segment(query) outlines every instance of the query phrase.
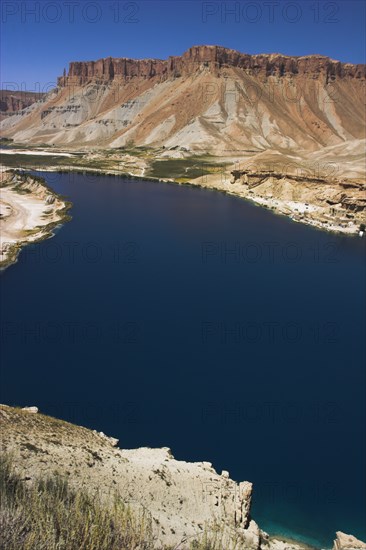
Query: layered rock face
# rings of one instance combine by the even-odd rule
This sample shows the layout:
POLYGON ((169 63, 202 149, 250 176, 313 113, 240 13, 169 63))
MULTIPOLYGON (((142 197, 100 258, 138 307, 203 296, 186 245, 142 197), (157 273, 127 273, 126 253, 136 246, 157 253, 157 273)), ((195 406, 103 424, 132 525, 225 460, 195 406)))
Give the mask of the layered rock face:
POLYGON ((210 152, 218 156, 231 152, 240 158, 250 152, 271 150, 294 153, 321 151, 325 148, 354 142, 365 138, 366 132, 364 112, 366 76, 366 66, 341 63, 319 55, 292 57, 276 54, 250 55, 217 46, 199 46, 191 48, 181 56, 170 57, 166 60, 110 58, 86 62, 71 62, 68 73, 58 79, 58 88, 48 94, 43 103, 32 105, 20 114, 2 122, 2 134, 19 142, 77 146, 122 147, 132 142, 136 145, 171 148, 182 146, 189 150, 210 152))
POLYGON ((0 90, 0 113, 3 115, 8 115, 13 114, 28 107, 37 101, 43 98, 44 94, 35 92, 21 91, 18 92, 14 91, 4 90, 0 90))
POLYGON ((110 81, 114 79, 147 78, 157 77, 162 78, 178 77, 192 73, 200 69, 202 65, 213 71, 226 67, 233 67, 245 70, 246 74, 263 77, 274 76, 300 76, 305 75, 312 78, 323 77, 326 82, 340 78, 349 78, 366 79, 366 65, 354 65, 341 63, 322 56, 287 57, 279 54, 261 55, 254 55, 244 54, 237 51, 217 46, 196 46, 191 48, 181 56, 171 56, 167 60, 147 59, 139 60, 124 58, 106 58, 95 61, 75 62, 70 63, 68 74, 58 78, 58 84, 62 86, 76 84, 82 85, 93 80, 104 81, 110 81))

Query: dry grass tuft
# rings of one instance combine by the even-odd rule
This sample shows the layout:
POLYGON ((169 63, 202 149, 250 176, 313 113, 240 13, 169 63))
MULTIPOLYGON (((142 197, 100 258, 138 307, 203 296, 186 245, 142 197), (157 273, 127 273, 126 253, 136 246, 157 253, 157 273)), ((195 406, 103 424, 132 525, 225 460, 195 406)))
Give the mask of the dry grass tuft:
POLYGON ((52 478, 41 479, 29 486, 13 471, 11 457, 2 455, 0 461, 0 550, 149 550, 154 547, 150 521, 145 513, 135 514, 115 495, 112 507, 104 506, 97 497, 92 497, 85 491, 73 491, 66 480, 56 475, 52 478))

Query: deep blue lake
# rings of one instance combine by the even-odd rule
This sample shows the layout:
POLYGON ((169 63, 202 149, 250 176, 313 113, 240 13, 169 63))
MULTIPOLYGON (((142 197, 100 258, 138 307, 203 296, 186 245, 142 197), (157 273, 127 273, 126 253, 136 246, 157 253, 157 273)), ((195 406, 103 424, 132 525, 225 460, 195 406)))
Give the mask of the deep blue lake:
POLYGON ((329 548, 338 529, 365 539, 365 345, 365 239, 332 235, 298 224, 232 196, 196 188, 102 176, 43 173, 50 186, 73 202, 72 221, 64 225, 53 238, 25 248, 16 264, 1 274, 2 361, 0 402, 17 405, 37 405, 41 411, 119 437, 121 447, 169 446, 177 459, 212 462, 217 470, 227 469, 233 479, 254 482, 253 516, 262 528, 276 533, 295 534, 329 548))

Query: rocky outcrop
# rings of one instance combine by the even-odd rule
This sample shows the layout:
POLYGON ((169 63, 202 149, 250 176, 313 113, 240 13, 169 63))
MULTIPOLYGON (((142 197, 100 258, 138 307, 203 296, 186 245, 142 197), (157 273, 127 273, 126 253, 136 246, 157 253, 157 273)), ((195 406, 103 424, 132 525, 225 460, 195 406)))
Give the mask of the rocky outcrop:
POLYGON ((321 55, 314 55, 299 57, 291 57, 278 54, 269 54, 251 55, 219 46, 193 46, 181 56, 171 56, 167 60, 153 59, 106 58, 95 61, 70 62, 68 74, 58 78, 58 85, 63 86, 73 84, 84 84, 93 80, 102 81, 110 81, 115 79, 150 78, 156 77, 163 79, 183 76, 204 68, 214 72, 225 67, 232 67, 244 70, 247 74, 261 77, 276 76, 280 77, 289 76, 320 78, 326 82, 341 78, 361 79, 366 80, 366 66, 342 63, 321 55))
POLYGON ((45 100, 1 121, 2 135, 19 143, 121 148, 132 142, 137 146, 160 147, 170 150, 177 146, 193 151, 204 151, 219 156, 230 153, 240 158, 251 152, 270 150, 298 154, 323 151, 325 147, 337 147, 347 143, 347 152, 357 163, 361 160, 353 155, 354 143, 365 137, 364 98, 366 75, 366 66, 342 63, 320 55, 293 57, 277 54, 250 55, 218 46, 194 46, 180 56, 173 56, 165 60, 151 59, 106 58, 95 61, 74 61, 58 80, 58 87, 47 95, 45 100))
POLYGON ((333 550, 366 550, 366 543, 363 542, 355 538, 354 536, 338 531, 336 534, 336 539, 334 542, 333 550))
MULTIPOLYGON (((304 185, 307 192, 311 186, 316 191, 319 202, 324 202, 328 205, 338 205, 347 210, 357 213, 366 213, 366 184, 361 182, 348 183, 336 178, 318 177, 312 177, 304 175, 284 172, 285 173, 270 171, 232 170, 232 183, 239 181, 249 189, 252 190, 268 182, 277 186, 279 181, 285 179, 290 182, 296 182, 304 185), (320 186, 327 186, 332 185, 333 191, 330 195, 319 193, 320 186)), ((297 186, 299 198, 301 194, 301 187, 297 186)))
POLYGON ((115 447, 118 445, 119 441, 118 439, 108 436, 102 432, 98 432, 94 430, 92 432, 100 436, 103 440, 108 442, 111 446, 115 447))
MULTIPOLYGON (((193 463, 175 460, 169 448, 154 449, 150 448, 122 449, 117 447, 114 439, 97 432, 40 414, 30 414, 29 408, 19 409, 0 404, 0 419, 2 439, 1 452, 11 457, 16 471, 28 485, 41 478, 56 474, 66 476, 70 485, 75 489, 82 488, 99 495, 107 505, 115 491, 134 510, 144 510, 153 526, 155 549, 162 549, 169 545, 177 550, 192 548, 193 541, 208 540, 211 532, 219 548, 227 550, 314 550, 302 543, 274 538, 263 532, 251 516, 252 484, 247 481, 237 483, 231 479, 227 471, 218 474, 209 462, 199 462, 193 463)), ((334 550, 365 550, 366 546, 354 537, 338 532, 334 550)))
MULTIPOLYGON (((0 269, 4 269, 15 262, 21 249, 27 244, 36 242, 52 236, 55 227, 70 219, 67 212, 71 205, 65 201, 47 186, 46 182, 40 177, 13 170, 1 170, 0 175, 0 187, 1 191, 0 206, 0 269)), ((38 413, 37 407, 24 407, 24 413, 38 413)))
POLYGON ((38 412, 38 408, 34 406, 29 406, 31 407, 23 407, 22 410, 29 413, 33 414, 37 414, 38 412))
POLYGON ((187 548, 194 539, 200 540, 203 534, 220 528, 226 550, 233 549, 232 543, 233 539, 241 540, 245 549, 258 550, 260 546, 260 530, 250 516, 252 484, 246 481, 237 483, 230 478, 228 472, 217 473, 209 462, 192 463, 175 460, 169 448, 154 449, 144 448, 127 450, 116 447, 116 440, 101 433, 38 414, 29 414, 29 410, 0 405, 0 417, 2 440, 2 452, 9 453, 14 459, 16 470, 31 483, 40 476, 51 475, 56 471, 68 477, 69 481, 75 488, 83 487, 92 492, 98 491, 106 503, 116 490, 133 509, 146 509, 151 517, 158 549, 166 544, 173 545, 182 550, 187 548))
POLYGON ((28 107, 37 101, 43 98, 45 94, 41 93, 24 91, 20 91, 0 90, 0 115, 11 115, 28 107))
POLYGON ((294 220, 325 228, 347 233, 358 233, 364 230, 366 207, 366 183, 355 180, 348 182, 341 178, 316 176, 289 170, 278 172, 272 170, 248 169, 232 170, 231 187, 240 195, 265 205, 279 212, 290 215, 294 220))

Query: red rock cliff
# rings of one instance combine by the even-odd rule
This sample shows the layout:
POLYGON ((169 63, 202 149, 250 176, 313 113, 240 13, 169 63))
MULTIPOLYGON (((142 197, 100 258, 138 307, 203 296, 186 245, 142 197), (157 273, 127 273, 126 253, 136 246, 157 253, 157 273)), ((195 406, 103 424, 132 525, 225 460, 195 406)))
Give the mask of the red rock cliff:
POLYGON ((38 93, 34 92, 22 91, 0 90, 0 112, 3 114, 12 114, 25 108, 31 105, 35 102, 42 98, 46 94, 38 93))
POLYGON ((294 75, 305 75, 311 78, 323 77, 326 81, 341 78, 347 78, 366 79, 366 65, 355 65, 332 60, 326 56, 313 55, 298 57, 291 57, 278 54, 264 54, 254 55, 244 54, 237 51, 218 46, 193 46, 181 56, 170 57, 166 60, 150 59, 107 58, 93 61, 70 62, 68 74, 58 79, 58 85, 63 86, 72 84, 81 85, 93 81, 110 81, 114 79, 147 78, 156 77, 160 79, 172 78, 187 75, 206 66, 212 71, 228 66, 240 68, 251 74, 265 78, 271 75, 279 76, 294 75))

